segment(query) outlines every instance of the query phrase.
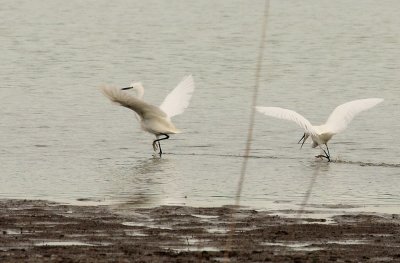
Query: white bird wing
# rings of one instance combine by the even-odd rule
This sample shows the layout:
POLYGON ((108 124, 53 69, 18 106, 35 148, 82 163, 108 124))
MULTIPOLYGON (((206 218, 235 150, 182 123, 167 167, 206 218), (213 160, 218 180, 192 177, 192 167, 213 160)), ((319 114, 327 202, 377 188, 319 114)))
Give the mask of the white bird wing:
POLYGON ((278 107, 265 107, 257 106, 256 109, 261 113, 265 114, 265 115, 277 118, 292 121, 296 123, 302 128, 303 128, 305 132, 311 135, 318 135, 318 133, 311 123, 305 118, 301 115, 294 111, 278 107))
POLYGON ((363 111, 367 110, 375 106, 383 101, 385 99, 377 98, 371 98, 367 99, 363 99, 351 101, 338 106, 334 110, 330 115, 325 125, 331 130, 329 132, 338 133, 344 130, 355 116, 363 111))
POLYGON ((183 79, 177 86, 174 90, 169 93, 162 103, 159 108, 167 114, 169 118, 177 115, 183 113, 188 106, 193 93, 195 87, 193 77, 190 75, 183 78, 183 79))
POLYGON ((134 111, 143 119, 154 117, 162 117, 166 118, 168 116, 164 112, 157 107, 147 103, 131 94, 127 91, 122 90, 118 88, 109 86, 101 86, 101 90, 106 97, 107 97, 113 102, 130 109, 134 111))

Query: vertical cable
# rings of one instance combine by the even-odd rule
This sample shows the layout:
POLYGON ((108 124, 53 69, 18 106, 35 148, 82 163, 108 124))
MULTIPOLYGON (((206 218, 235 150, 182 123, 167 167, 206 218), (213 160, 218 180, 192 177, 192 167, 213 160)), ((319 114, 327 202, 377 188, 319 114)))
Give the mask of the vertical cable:
POLYGON ((302 203, 301 202, 300 207, 296 215, 296 217, 299 223, 300 223, 305 210, 305 208, 308 204, 313 188, 320 173, 321 166, 318 163, 316 167, 314 167, 314 171, 311 177, 311 179, 306 192, 305 193, 302 203))
MULTIPOLYGON (((258 92, 260 84, 260 79, 262 67, 262 63, 264 55, 264 51, 266 42, 266 38, 267 24, 269 8, 269 0, 265 0, 261 36, 259 48, 259 53, 256 68, 255 82, 254 86, 250 112, 250 120, 248 128, 246 144, 241 170, 236 193, 235 198, 235 207, 237 208, 240 204, 240 200, 248 164, 248 158, 250 153, 253 136, 253 131, 255 120, 255 107, 257 103, 258 92)), ((229 261, 229 256, 228 252, 231 248, 233 236, 235 231, 234 216, 234 211, 232 215, 230 227, 230 235, 228 235, 228 239, 226 244, 226 248, 225 259, 229 261)))
POLYGON ((265 1, 263 20, 262 25, 262 35, 260 41, 259 50, 259 54, 257 62, 254 88, 251 106, 251 110, 249 126, 248 128, 246 144, 243 162, 242 161, 242 166, 236 194, 235 199, 235 204, 237 207, 240 203, 240 199, 242 191, 245 176, 247 171, 248 159, 251 148, 251 144, 253 139, 253 131, 255 120, 255 107, 257 104, 257 100, 260 83, 260 79, 265 46, 266 42, 266 36, 267 26, 269 7, 269 0, 265 1))
POLYGON ((317 175, 318 174, 314 173, 310 181, 309 187, 308 187, 303 199, 302 203, 300 204, 300 208, 297 212, 296 217, 299 222, 301 222, 301 218, 304 212, 305 208, 305 207, 308 203, 309 199, 310 198, 313 187, 316 181, 317 175))

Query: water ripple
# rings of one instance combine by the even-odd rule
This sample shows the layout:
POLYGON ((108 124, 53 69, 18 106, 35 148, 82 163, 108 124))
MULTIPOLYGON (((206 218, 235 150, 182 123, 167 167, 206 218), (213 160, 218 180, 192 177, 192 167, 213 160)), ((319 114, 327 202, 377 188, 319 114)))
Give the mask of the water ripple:
POLYGON ((396 168, 400 168, 400 164, 388 163, 374 163, 370 162, 354 161, 337 160, 332 162, 335 162, 333 163, 350 164, 364 166, 382 167, 389 167, 396 168))
MULTIPOLYGON (((400 164, 390 163, 376 163, 368 162, 356 161, 336 160, 332 160, 331 163, 346 164, 350 164, 362 166, 388 167, 400 168, 400 164)), ((245 155, 235 154, 229 154, 207 153, 167 153, 168 155, 185 156, 212 156, 221 157, 238 158, 242 158, 246 157, 245 155)), ((248 158, 259 159, 275 159, 294 160, 298 160, 298 158, 294 157, 284 157, 276 156, 256 155, 249 155, 248 158)), ((317 161, 320 162, 319 158, 317 161)))

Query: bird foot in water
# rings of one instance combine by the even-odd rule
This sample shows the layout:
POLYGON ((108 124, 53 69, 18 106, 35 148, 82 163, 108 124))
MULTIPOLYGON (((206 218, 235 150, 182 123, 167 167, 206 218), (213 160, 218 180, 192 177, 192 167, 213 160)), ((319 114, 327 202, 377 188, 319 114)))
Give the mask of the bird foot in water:
POLYGON ((322 158, 326 158, 328 161, 329 163, 331 161, 330 158, 324 155, 321 154, 314 157, 319 158, 322 160, 324 159, 322 158))
POLYGON ((158 159, 160 159, 161 158, 161 154, 160 156, 159 152, 155 152, 152 154, 153 158, 158 159))

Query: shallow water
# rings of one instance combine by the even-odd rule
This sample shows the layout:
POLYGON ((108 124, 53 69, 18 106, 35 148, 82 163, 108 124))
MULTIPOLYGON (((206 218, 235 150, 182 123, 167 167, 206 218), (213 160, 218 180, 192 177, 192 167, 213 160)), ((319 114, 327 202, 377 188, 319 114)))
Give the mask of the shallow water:
MULTIPOLYGON (((139 206, 174 205, 214 206, 233 203, 245 146, 261 27, 263 1, 160 1, 4 1, 0 10, 0 41, 3 55, 0 64, 1 131, 0 144, 0 198, 46 199, 79 204, 99 204, 118 203, 121 210, 139 206), (145 99, 158 105, 169 92, 187 73, 193 73, 197 89, 187 111, 173 120, 184 132, 161 144, 166 153, 161 160, 152 156, 151 135, 143 133, 130 110, 110 104, 98 90, 98 86, 105 83, 124 87, 132 81, 141 81, 145 87, 145 99)), ((330 150, 335 162, 328 163, 314 159, 319 151, 295 144, 303 133, 296 125, 257 114, 251 153, 241 203, 252 207, 276 210, 298 208, 308 196, 306 209, 341 211, 400 213, 400 153, 397 135, 400 131, 400 74, 400 31, 399 2, 395 0, 362 2, 306 0, 298 3, 291 1, 271 1, 264 63, 258 105, 287 107, 305 115, 314 124, 322 123, 337 105, 353 99, 372 97, 385 97, 385 102, 356 118, 345 132, 334 137, 330 144, 330 150)))

